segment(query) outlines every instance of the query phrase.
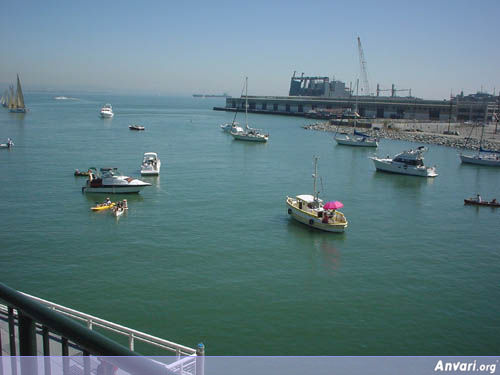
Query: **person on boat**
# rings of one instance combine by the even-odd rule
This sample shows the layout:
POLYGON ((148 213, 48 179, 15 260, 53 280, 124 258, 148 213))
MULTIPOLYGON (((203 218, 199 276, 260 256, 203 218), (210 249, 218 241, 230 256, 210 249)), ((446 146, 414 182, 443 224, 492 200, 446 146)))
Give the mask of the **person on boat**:
POLYGON ((104 205, 106 206, 111 204, 112 203, 109 197, 107 197, 103 204, 104 205))

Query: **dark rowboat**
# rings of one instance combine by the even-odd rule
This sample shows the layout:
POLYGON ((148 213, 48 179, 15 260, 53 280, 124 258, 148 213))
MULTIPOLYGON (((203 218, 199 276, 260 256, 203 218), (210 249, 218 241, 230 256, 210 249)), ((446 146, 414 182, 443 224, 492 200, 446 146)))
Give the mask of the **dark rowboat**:
POLYGON ((144 126, 136 125, 130 125, 129 128, 131 130, 145 130, 145 127, 144 126))
POLYGON ((500 202, 496 201, 496 199, 494 199, 491 201, 483 201, 479 202, 476 198, 471 198, 469 199, 464 199, 464 204, 467 205, 487 206, 492 207, 500 207, 500 202))

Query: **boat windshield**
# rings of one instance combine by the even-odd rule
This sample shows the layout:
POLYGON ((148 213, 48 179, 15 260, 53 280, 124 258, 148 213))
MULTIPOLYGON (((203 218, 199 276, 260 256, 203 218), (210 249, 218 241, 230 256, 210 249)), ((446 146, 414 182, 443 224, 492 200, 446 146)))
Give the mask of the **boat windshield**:
POLYGON ((424 165, 422 160, 420 159, 407 159, 400 157, 398 157, 394 159, 394 161, 403 163, 408 165, 417 166, 422 166, 424 165))
POLYGON ((121 176, 121 173, 116 169, 118 168, 102 168, 100 169, 102 176, 102 177, 106 177, 121 176))

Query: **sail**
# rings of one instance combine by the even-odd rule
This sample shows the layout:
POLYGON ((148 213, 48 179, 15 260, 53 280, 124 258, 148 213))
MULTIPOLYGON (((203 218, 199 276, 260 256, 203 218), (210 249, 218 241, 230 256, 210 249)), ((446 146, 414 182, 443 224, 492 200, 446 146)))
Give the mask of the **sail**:
POLYGON ((0 104, 5 107, 6 105, 7 107, 8 96, 8 92, 9 91, 5 90, 3 95, 0 100, 0 104))
POLYGON ((15 107, 15 99, 13 87, 11 84, 9 87, 9 91, 8 108, 10 109, 14 109, 15 107))
POLYGON ((17 109, 25 109, 25 106, 23 94, 21 87, 19 76, 18 74, 17 77, 17 82, 16 99, 16 103, 17 109))

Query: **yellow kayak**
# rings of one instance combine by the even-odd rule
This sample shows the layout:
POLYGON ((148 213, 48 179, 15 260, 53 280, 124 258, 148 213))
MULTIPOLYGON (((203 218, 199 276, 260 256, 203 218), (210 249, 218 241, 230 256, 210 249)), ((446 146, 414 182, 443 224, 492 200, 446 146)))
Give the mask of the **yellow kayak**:
POLYGON ((99 211, 109 209, 116 205, 115 204, 114 202, 108 205, 99 205, 91 208, 92 211, 99 211))

